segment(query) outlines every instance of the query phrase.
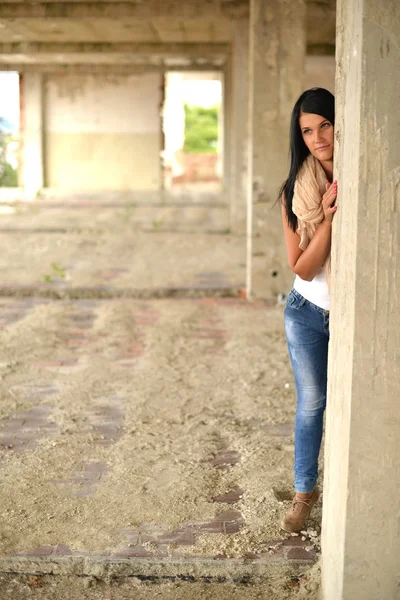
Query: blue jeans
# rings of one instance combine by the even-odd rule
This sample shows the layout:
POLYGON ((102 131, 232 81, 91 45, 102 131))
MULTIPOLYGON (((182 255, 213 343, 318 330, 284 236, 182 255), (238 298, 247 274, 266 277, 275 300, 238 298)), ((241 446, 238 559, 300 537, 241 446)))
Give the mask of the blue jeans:
POLYGON ((318 458, 321 444, 323 428, 323 416, 326 404, 327 380, 327 369, 329 334, 329 312, 306 300, 303 296, 293 289, 288 297, 284 313, 284 320, 287 343, 297 391, 297 405, 295 425, 295 491, 305 493, 310 492, 315 488, 318 477, 318 458))

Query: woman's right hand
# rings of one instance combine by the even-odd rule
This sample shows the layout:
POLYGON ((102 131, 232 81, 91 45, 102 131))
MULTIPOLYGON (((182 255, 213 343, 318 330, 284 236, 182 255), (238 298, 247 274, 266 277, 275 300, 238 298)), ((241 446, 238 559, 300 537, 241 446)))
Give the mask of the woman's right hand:
POLYGON ((326 191, 322 198, 322 203, 324 214, 325 220, 332 221, 334 215, 338 207, 331 205, 335 202, 337 195, 337 182, 336 180, 331 184, 327 181, 325 185, 326 191))

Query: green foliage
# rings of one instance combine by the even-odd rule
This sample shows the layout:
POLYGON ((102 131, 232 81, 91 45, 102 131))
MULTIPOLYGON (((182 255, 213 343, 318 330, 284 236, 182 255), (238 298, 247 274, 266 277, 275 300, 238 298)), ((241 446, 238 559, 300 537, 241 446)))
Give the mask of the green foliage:
POLYGON ((121 218, 124 223, 130 223, 132 218, 134 217, 137 206, 137 202, 133 201, 128 203, 125 205, 124 210, 117 213, 121 218))
POLYGON ((7 121, 2 117, 0 117, 0 187, 18 187, 18 171, 12 167, 13 166, 6 161, 6 152, 8 143, 11 141, 12 137, 10 133, 7 133, 7 121))
POLYGON ((0 164, 0 187, 18 187, 18 173, 16 169, 11 166, 8 162, 3 162, 5 163, 0 164))
POLYGON ((53 272, 44 275, 42 280, 46 283, 54 283, 54 279, 65 279, 66 275, 66 271, 64 267, 61 266, 56 263, 52 263, 51 266, 51 271, 53 272))
POLYGON ((158 230, 163 223, 163 220, 158 220, 156 219, 152 221, 152 223, 153 229, 158 230))
POLYGON ((217 152, 218 130, 218 117, 219 107, 215 106, 210 108, 206 108, 198 106, 190 106, 185 103, 185 142, 183 150, 187 153, 210 152, 217 152))

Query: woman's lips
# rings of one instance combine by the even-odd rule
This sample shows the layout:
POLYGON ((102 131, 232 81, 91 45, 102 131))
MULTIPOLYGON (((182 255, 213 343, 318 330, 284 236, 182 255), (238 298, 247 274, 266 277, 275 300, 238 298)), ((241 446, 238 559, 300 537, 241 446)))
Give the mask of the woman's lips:
POLYGON ((329 147, 329 145, 324 145, 326 146, 322 146, 315 149, 317 150, 320 150, 325 149, 329 147))

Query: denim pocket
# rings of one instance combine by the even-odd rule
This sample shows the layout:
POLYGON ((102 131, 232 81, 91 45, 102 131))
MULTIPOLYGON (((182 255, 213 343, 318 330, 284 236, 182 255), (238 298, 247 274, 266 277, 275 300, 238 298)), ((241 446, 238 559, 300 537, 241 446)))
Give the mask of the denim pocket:
POLYGON ((292 289, 287 298, 286 307, 294 310, 298 310, 303 306, 307 299, 297 294, 295 294, 292 289))

